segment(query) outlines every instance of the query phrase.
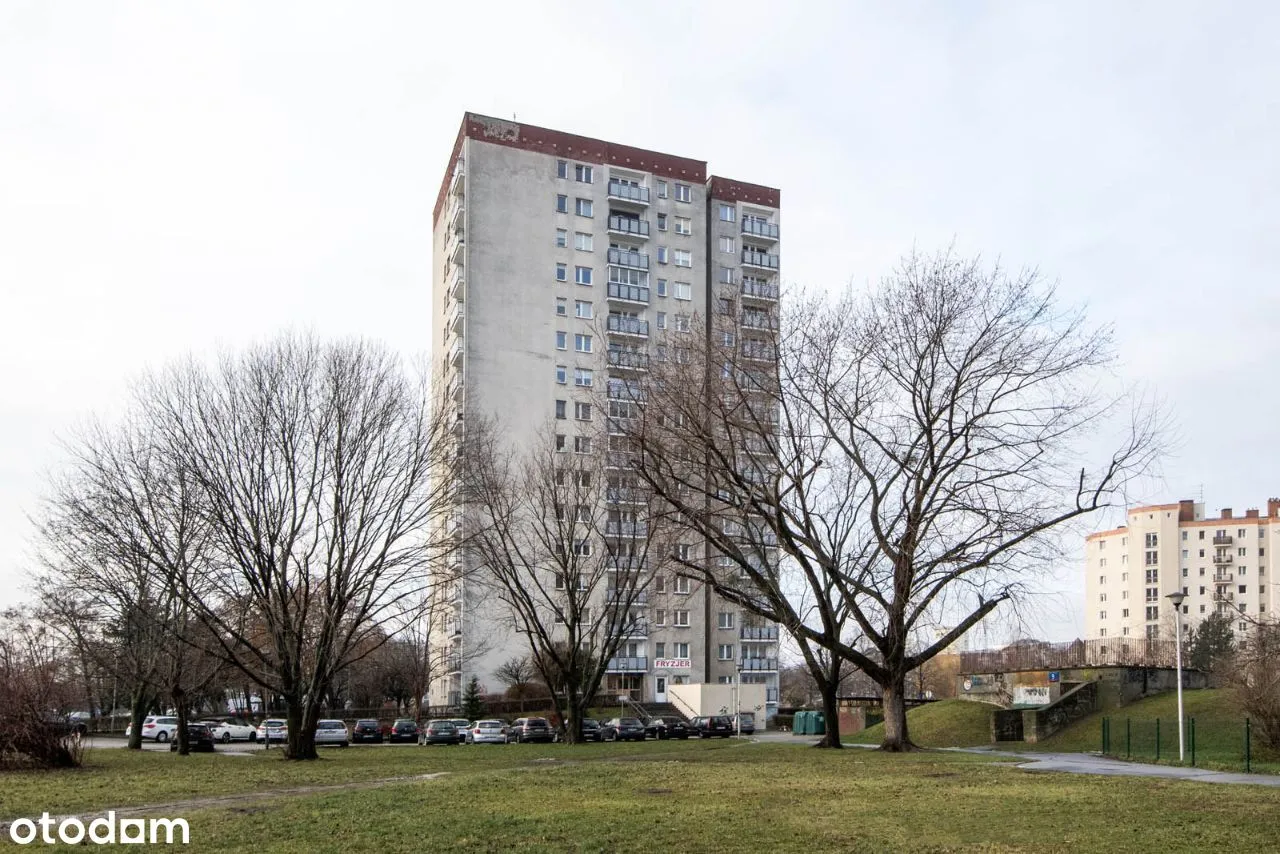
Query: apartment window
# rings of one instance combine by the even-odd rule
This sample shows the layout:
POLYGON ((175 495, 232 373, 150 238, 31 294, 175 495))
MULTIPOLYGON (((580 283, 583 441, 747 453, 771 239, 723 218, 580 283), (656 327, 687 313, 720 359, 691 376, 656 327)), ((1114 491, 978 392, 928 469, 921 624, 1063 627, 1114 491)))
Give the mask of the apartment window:
POLYGON ((575 351, 583 353, 592 353, 592 336, 585 334, 575 334, 575 351))
POLYGON ((590 421, 592 416, 592 404, 581 402, 575 402, 574 407, 575 415, 575 419, 581 421, 590 421))
POLYGON ((1241 633, 1247 631, 1247 622, 1241 621, 1238 625, 1238 629, 1241 633))
POLYGON ((578 216, 589 217, 593 217, 593 202, 589 199, 577 198, 575 211, 578 216))
POLYGON ((1206 612, 1206 607, 1203 603, 1199 607, 1199 612, 1202 614, 1206 612))
POLYGON ((593 183, 593 168, 588 165, 577 164, 575 167, 575 180, 584 183, 593 183))
POLYGON ((681 235, 692 235, 691 223, 691 219, 687 217, 676 216, 674 219, 674 232, 681 235))
POLYGON ((589 301, 575 300, 575 316, 584 319, 589 319, 593 318, 593 304, 589 301))
POLYGON ((567 349, 567 333, 563 331, 558 331, 555 333, 556 349, 561 350, 567 349))
POLYGON ((1099 619, 1101 620, 1105 620, 1107 616, 1107 612, 1104 610, 1100 611, 1099 612, 1099 619))
MULTIPOLYGON (((680 314, 674 315, 674 329, 678 332, 690 332, 690 319, 688 315, 680 314)), ((679 283, 677 283, 677 288, 678 290, 679 283)))
POLYGON ((565 400, 555 400, 555 419, 566 419, 567 404, 565 400))
POLYGON ((581 251, 593 251, 593 235, 589 233, 575 232, 575 249, 581 251))
POLYGON ((1121 596, 1122 600, 1127 600, 1129 591, 1125 590, 1121 592, 1121 596))
POLYGON ((1126 609, 1122 609, 1122 618, 1127 619, 1129 616, 1129 609, 1125 608, 1126 609))
POLYGON ((1145 536, 1145 547, 1149 549, 1158 547, 1158 535, 1154 533, 1147 533, 1145 536))
MULTIPOLYGON (((733 313, 734 300, 722 297, 717 299, 717 310, 720 315, 731 316, 733 313)), ((1105 566, 1105 560, 1101 562, 1105 566)))
MULTIPOLYGON (((673 610, 673 625, 677 627, 689 627, 689 610, 673 610)), ((687 657, 687 653, 685 656, 678 656, 679 657, 687 657)), ((677 644, 677 648, 681 645, 677 644)))
POLYGON ((575 368, 574 375, 574 382, 575 386, 584 387, 593 387, 593 371, 588 369, 575 368))
POLYGON ((726 222, 734 222, 736 219, 736 209, 733 205, 727 204, 721 204, 719 207, 719 220, 726 222))
POLYGON ((659 198, 669 198, 668 183, 662 179, 657 182, 657 194, 659 198))
POLYGON ((674 592, 678 594, 688 594, 690 591, 690 582, 688 577, 682 576, 676 576, 674 580, 674 592))
POLYGON ((657 626, 666 626, 666 609, 656 609, 654 612, 654 624, 657 626))
POLYGON ((668 283, 666 279, 660 279, 662 278, 656 280, 656 291, 658 296, 665 297, 668 295, 668 283))
POLYGON ((665 312, 656 312, 656 328, 660 330, 665 330, 667 327, 667 316, 665 312))
POLYGON ((1099 595, 1099 601, 1101 602, 1105 602, 1107 597, 1107 593, 1102 593, 1100 594, 1099 595))
POLYGON ((655 658, 665 658, 665 642, 655 642, 654 651, 655 658))
POLYGON ((559 384, 566 384, 567 380, 567 367, 563 365, 556 365, 556 382, 559 384))
POLYGON ((1205 557, 1205 549, 1201 548, 1198 553, 1198 557, 1202 558, 1205 557))
POLYGON ((719 248, 722 253, 734 254, 736 250, 736 240, 732 237, 722 237, 719 238, 719 248))
MULTIPOLYGON (((691 557, 692 551, 690 544, 676 544, 673 549, 673 555, 676 559, 684 561, 689 561, 691 557)), ((677 587, 678 589, 680 579, 677 579, 677 587)), ((677 590, 677 592, 687 592, 687 589, 683 591, 677 590)))
POLYGON ((1189 550, 1184 548, 1181 552, 1181 557, 1186 560, 1189 556, 1189 550))
POLYGON ((1106 563, 1106 558, 1101 558, 1099 561, 1099 566, 1101 567, 1105 567, 1107 562, 1106 563))
POLYGON ((1150 621, 1159 620, 1159 605, 1146 606, 1146 620, 1150 621))
POLYGON ((568 162, 563 160, 557 160, 557 177, 563 179, 567 178, 568 174, 568 162))
POLYGON ((1202 577, 1205 576, 1205 568, 1200 566, 1198 574, 1202 577))
POLYGON ((578 556, 582 556, 586 557, 591 555, 591 545, 589 541, 582 540, 574 541, 573 550, 574 554, 578 556))
POLYGON ((567 230, 556 228, 556 247, 563 248, 567 247, 567 230))
POLYGON ((733 660, 733 644, 718 644, 718 660, 724 661, 733 660))
POLYGON ((1245 594, 1247 591, 1247 585, 1238 585, 1238 592, 1241 594, 1245 594))
POLYGON ((717 625, 719 629, 733 629, 735 621, 735 614, 732 612, 718 612, 717 625))
POLYGON ((1185 531, 1181 531, 1181 540, 1185 542, 1188 538, 1188 532, 1184 530, 1185 531))
POLYGON ((1247 548, 1241 547, 1237 549, 1237 556, 1246 556, 1247 552, 1247 548))
POLYGON ((1099 630, 1099 636, 1105 638, 1107 635, 1107 631, 1104 627, 1099 630))
POLYGON ((667 231, 667 214, 663 213, 658 213, 656 216, 657 227, 659 231, 667 231))
POLYGON ((567 299, 562 297, 556 297, 556 316, 567 316, 567 299))
POLYGON ((679 267, 692 267, 692 258, 690 250, 676 249, 673 252, 673 260, 675 265, 679 267))
POLYGON ((718 279, 720 283, 730 284, 734 283, 734 269, 727 267, 719 267, 718 279))
POLYGON ((1237 529, 1237 537, 1242 539, 1247 536, 1247 529, 1237 529))
POLYGON ((1146 602, 1159 602, 1159 590, 1155 587, 1147 587, 1145 591, 1146 602))
POLYGON ((579 436, 575 436, 574 443, 574 452, 578 454, 587 454, 591 452, 591 448, 590 437, 579 436))
POLYGON ((563 263, 557 263, 556 265, 555 276, 556 280, 562 282, 567 281, 567 265, 563 263))
POLYGON ((1145 551, 1145 566, 1153 566, 1158 564, 1158 551, 1145 551))
POLYGON ((561 194, 557 194, 556 199, 556 211, 560 213, 567 213, 568 209, 568 199, 567 195, 561 194))
POLYGON ((657 593, 666 593, 666 576, 659 574, 654 577, 655 591, 657 593))
POLYGON ((592 283, 592 268, 581 266, 575 266, 575 282, 580 285, 590 286, 592 283))
POLYGON ((675 282, 674 287, 674 297, 679 300, 692 300, 692 290, 691 283, 687 282, 675 282))
POLYGON ((561 452, 565 451, 567 446, 567 438, 565 434, 555 434, 554 441, 556 451, 561 452))
POLYGON ((667 247, 659 246, 657 249, 656 257, 658 263, 664 264, 668 263, 668 251, 667 247))
POLYGON ((676 183, 674 186, 674 197, 677 202, 691 202, 691 186, 686 184, 676 183))
POLYGON ((735 336, 733 332, 722 332, 722 345, 726 347, 733 347, 735 343, 735 336))
MULTIPOLYGON (((673 643, 674 657, 679 658, 689 658, 689 642, 677 642, 673 643)), ((681 625, 678 621, 678 616, 681 612, 676 611, 677 619, 676 625, 681 625)), ((687 612, 682 612, 684 613, 687 619, 687 612)))

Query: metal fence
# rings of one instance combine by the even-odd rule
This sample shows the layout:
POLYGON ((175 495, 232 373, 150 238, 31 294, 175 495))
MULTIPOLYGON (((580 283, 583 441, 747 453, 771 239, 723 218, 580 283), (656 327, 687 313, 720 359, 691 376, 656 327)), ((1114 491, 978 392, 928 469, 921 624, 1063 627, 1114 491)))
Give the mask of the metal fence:
POLYGON ((1019 642, 1000 649, 960 652, 960 672, 965 674, 1112 666, 1145 667, 1175 667, 1176 643, 1171 640, 1124 638, 1102 638, 1061 643, 1019 642))
MULTIPOLYGON (((1211 766, 1240 768, 1246 772, 1253 772, 1258 761, 1252 721, 1247 717, 1237 725, 1224 727, 1219 723, 1212 727, 1205 744, 1198 735, 1196 717, 1189 716, 1184 719, 1182 757, 1179 753, 1177 718, 1134 719, 1129 717, 1103 717, 1101 723, 1101 754, 1122 759, 1195 766, 1207 759, 1211 766)), ((1268 771, 1274 767, 1274 762, 1265 762, 1270 756, 1262 756, 1268 771)))

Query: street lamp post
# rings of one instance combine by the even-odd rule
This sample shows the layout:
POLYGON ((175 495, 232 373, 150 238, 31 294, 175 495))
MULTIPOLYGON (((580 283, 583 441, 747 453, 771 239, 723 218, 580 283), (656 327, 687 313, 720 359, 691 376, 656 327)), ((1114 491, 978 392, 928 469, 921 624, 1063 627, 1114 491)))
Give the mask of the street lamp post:
POLYGON ((1182 630, 1181 626, 1182 604, 1186 597, 1185 592, 1177 591, 1166 596, 1173 603, 1175 610, 1175 657, 1177 676, 1177 698, 1179 762, 1184 761, 1184 729, 1182 660, 1181 652, 1182 640, 1182 630))

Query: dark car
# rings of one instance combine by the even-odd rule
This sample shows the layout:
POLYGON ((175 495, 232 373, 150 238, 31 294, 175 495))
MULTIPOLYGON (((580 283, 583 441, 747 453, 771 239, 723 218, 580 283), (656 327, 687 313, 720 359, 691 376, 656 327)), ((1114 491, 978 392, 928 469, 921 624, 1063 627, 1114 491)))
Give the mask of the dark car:
MULTIPOLYGON (((212 729, 204 723, 188 723, 187 728, 188 743, 191 751, 196 752, 215 752, 215 739, 212 729)), ((176 737, 170 744, 170 752, 177 751, 179 747, 176 737)))
POLYGON ((508 732, 508 743, 551 743, 554 739, 553 731, 549 723, 545 718, 537 717, 530 717, 526 718, 519 718, 513 722, 508 732))
POLYGON ((703 716, 693 718, 690 724, 693 733, 702 738, 708 738, 717 736, 727 738, 732 736, 734 732, 732 718, 725 715, 703 716))
POLYGON ((357 720, 352 730, 351 739, 352 743, 371 743, 380 744, 384 740, 379 722, 373 718, 357 720))
POLYGON ((645 726, 636 718, 627 717, 612 719, 603 725, 601 735, 603 741, 624 741, 628 740, 641 741, 645 740, 645 726))
POLYGON ((660 740, 671 739, 677 739, 684 740, 690 737, 690 728, 683 720, 675 716, 654 716, 645 726, 645 733, 647 737, 660 740))
POLYGON ((407 719, 401 719, 394 722, 388 735, 387 739, 389 743, 418 743, 420 735, 420 729, 415 721, 407 719))
POLYGON ((455 745, 459 743, 459 730, 452 720, 442 720, 430 720, 423 732, 423 742, 428 745, 437 744, 455 745))
POLYGON ((755 718, 753 713, 740 713, 737 717, 737 723, 738 731, 743 735, 753 735, 755 731, 755 718))
POLYGON ((584 718, 582 722, 582 733, 584 741, 593 741, 597 742, 602 741, 602 726, 599 720, 588 718, 584 718))

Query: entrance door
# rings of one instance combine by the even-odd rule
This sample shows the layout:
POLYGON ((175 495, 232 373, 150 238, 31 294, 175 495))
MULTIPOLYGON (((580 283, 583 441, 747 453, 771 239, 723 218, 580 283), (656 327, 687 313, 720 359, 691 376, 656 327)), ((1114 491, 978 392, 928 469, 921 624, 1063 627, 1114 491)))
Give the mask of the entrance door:
POLYGON ((659 703, 663 703, 667 702, 667 676, 655 676, 655 702, 659 703))

